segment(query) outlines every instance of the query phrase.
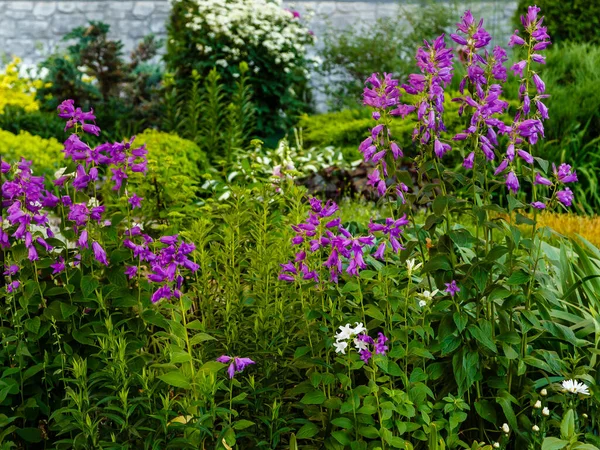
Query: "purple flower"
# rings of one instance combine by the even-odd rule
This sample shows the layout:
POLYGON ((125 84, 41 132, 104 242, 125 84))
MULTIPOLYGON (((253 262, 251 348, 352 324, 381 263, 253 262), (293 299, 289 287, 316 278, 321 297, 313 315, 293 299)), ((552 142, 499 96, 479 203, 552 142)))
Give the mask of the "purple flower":
POLYGON ((88 249, 88 231, 84 229, 81 233, 77 241, 77 245, 80 249, 84 248, 88 249))
POLYGON ((94 254, 95 259, 102 264, 106 266, 110 265, 109 264, 107 258, 106 252, 98 242, 94 241, 92 244, 92 247, 94 254))
POLYGON ((507 188, 515 194, 518 192, 519 187, 519 183, 518 179, 513 171, 512 171, 507 174, 506 179, 506 184, 507 188))
POLYGON ((563 190, 556 192, 556 196, 559 202, 563 204, 564 206, 569 207, 571 206, 574 199, 574 196, 570 188, 569 189, 568 187, 563 190))
POLYGON ((138 267, 136 266, 127 266, 124 272, 125 275, 128 276, 129 279, 131 279, 136 276, 138 269, 138 267))
POLYGON ((236 373, 241 373, 246 367, 250 365, 255 364, 255 362, 249 358, 235 357, 231 357, 227 355, 222 355, 216 359, 216 361, 225 364, 231 363, 228 368, 227 371, 229 378, 232 379, 236 373))
POLYGON ((13 264, 9 266, 5 266, 5 270, 6 269, 3 273, 3 275, 8 276, 12 276, 16 274, 19 270, 19 266, 15 264, 13 264))
POLYGON ((435 139, 434 144, 434 151, 436 155, 438 158, 442 158, 450 149, 451 151, 451 145, 440 142, 438 139, 435 139))
POLYGON ((368 364, 372 356, 372 352, 366 349, 364 349, 359 352, 361 360, 368 364))
POLYGON ((509 162, 508 159, 504 159, 496 169, 494 172, 494 175, 497 175, 503 172, 507 167, 509 162))
POLYGON ((539 185, 541 185, 552 186, 552 182, 548 179, 541 176, 539 172, 535 174, 536 175, 534 184, 539 185))
POLYGON ((524 150, 519 149, 517 152, 518 156, 520 157, 527 162, 527 163, 532 164, 534 163, 534 159, 533 156, 524 150))
POLYGON ((519 36, 518 35, 518 30, 515 30, 514 34, 510 37, 508 45, 512 48, 516 45, 522 46, 526 43, 524 39, 519 36))
POLYGON ((553 163, 553 171, 558 180, 563 183, 569 183, 578 181, 577 175, 570 165, 563 163, 557 168, 553 163))
POLYGON ((523 60, 513 65, 510 70, 512 70, 515 75, 518 74, 519 74, 520 77, 523 77, 523 71, 525 68, 527 64, 527 61, 523 60))
POLYGON ((474 164, 474 160, 475 154, 476 153, 472 152, 464 159, 463 163, 463 167, 467 169, 472 169, 474 164))
POLYGON ((541 79, 537 73, 534 73, 532 78, 538 92, 538 93, 543 94, 545 90, 545 84, 541 79))
POLYGON ((384 345, 389 339, 381 332, 378 333, 378 338, 375 344, 375 348, 376 354, 385 355, 386 351, 388 350, 388 346, 384 345))
POLYGON ((6 287, 8 293, 12 293, 13 292, 20 287, 20 281, 18 280, 16 280, 11 283, 9 283, 6 287))
POLYGON ((445 283, 446 288, 445 292, 452 296, 453 298, 459 291, 460 293, 460 289, 457 285, 456 281, 454 280, 453 280, 449 283, 445 283))
POLYGON ((1 160, 0 163, 0 173, 7 173, 10 169, 11 168, 10 164, 3 160, 1 160))
POLYGON ((538 201, 531 203, 531 206, 537 209, 542 210, 546 208, 546 204, 542 202, 538 201))
POLYGON ((134 193, 128 200, 132 208, 132 209, 141 208, 141 203, 143 199, 136 194, 134 193))
POLYGON ((64 261, 64 259, 61 255, 54 263, 49 266, 54 269, 53 270, 52 274, 58 274, 65 270, 66 267, 64 261))

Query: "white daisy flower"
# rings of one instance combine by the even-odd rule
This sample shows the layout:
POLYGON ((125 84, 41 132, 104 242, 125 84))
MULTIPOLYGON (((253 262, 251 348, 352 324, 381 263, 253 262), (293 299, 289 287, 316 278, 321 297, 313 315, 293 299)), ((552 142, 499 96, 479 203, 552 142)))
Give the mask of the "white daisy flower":
POLYGON ((586 384, 578 382, 575 380, 563 380, 562 385, 563 389, 571 393, 575 394, 590 395, 588 386, 586 384))

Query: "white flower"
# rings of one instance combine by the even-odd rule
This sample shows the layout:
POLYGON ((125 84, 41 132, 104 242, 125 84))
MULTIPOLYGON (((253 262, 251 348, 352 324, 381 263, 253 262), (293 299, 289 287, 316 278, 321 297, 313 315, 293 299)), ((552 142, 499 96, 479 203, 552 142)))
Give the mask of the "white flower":
POLYGON ((500 448, 500 444, 497 442, 496 441, 493 445, 494 448, 500 448))
POLYGON ((340 353, 345 354, 345 349, 347 348, 348 344, 346 341, 337 341, 332 345, 334 345, 336 353, 340 353))
POLYGON ((58 179, 63 176, 65 172, 67 169, 67 167, 62 167, 64 168, 61 168, 57 171, 54 174, 55 179, 58 179))
POLYGON ((418 306, 422 308, 426 306, 427 304, 428 303, 424 300, 420 300, 418 303, 418 306))
POLYGON ((547 391, 545 388, 540 391, 540 395, 545 396, 547 395, 547 391))
POLYGON ((575 394, 590 395, 588 386, 584 383, 580 383, 574 380, 563 380, 562 385, 563 389, 571 393, 575 394))
POLYGON ((409 259, 411 260, 407 260, 406 263, 408 274, 409 278, 411 276, 413 272, 420 268, 422 265, 422 263, 414 264, 416 263, 415 259, 409 259))
POLYGON ((368 344, 364 341, 357 338, 354 339, 355 348, 359 351, 364 350, 368 348, 368 344))
POLYGON ((583 413, 582 416, 584 419, 587 419, 588 417, 589 416, 585 413, 583 413))
POLYGON ((335 335, 337 341, 350 339, 354 334, 354 329, 349 325, 351 324, 347 324, 344 326, 340 326, 339 328, 340 332, 335 335))
POLYGON ((538 399, 534 405, 534 408, 538 409, 542 408, 542 402, 539 400, 538 399))
POLYGON ((532 429, 534 432, 537 432, 541 429, 536 425, 534 425, 533 424, 532 429))
POLYGON ((437 289, 432 292, 428 291, 425 291, 421 293, 417 294, 418 295, 428 302, 432 300, 434 297, 439 291, 438 289, 437 289))
POLYGON ((504 423, 501 428, 504 433, 508 434, 510 431, 509 425, 506 423, 504 423))
POLYGON ((549 408, 548 407, 544 407, 542 410, 542 414, 545 416, 549 416, 550 414, 549 408))
POLYGON ((363 323, 355 322, 355 327, 353 331, 354 334, 357 335, 366 331, 367 331, 366 327, 364 327, 363 323))

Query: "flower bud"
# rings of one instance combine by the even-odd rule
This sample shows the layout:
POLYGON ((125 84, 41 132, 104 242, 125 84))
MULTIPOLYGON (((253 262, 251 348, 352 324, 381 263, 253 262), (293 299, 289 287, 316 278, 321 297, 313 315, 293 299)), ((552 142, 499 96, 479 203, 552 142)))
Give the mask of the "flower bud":
POLYGON ((549 416, 550 414, 549 408, 548 407, 544 407, 542 411, 542 414, 545 416, 549 416))
POLYGON ((539 409, 543 408, 542 407, 542 402, 539 400, 538 399, 534 405, 534 408, 539 409))
POLYGON ((540 428, 536 425, 533 425, 532 430, 535 432, 539 432, 540 428))

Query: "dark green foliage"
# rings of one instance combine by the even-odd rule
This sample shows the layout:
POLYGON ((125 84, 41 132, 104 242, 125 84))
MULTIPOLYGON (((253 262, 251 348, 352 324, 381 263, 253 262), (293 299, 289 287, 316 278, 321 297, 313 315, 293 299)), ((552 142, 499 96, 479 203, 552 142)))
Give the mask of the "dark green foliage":
POLYGON ((534 4, 541 8, 541 14, 545 16, 544 25, 548 27, 548 32, 553 42, 574 41, 572 42, 600 44, 600 35, 597 30, 600 26, 600 4, 593 0, 573 0, 569 1, 553 0, 539 0, 533 3, 527 0, 519 0, 518 7, 515 13, 514 22, 517 27, 521 27, 520 16, 526 14, 527 8, 534 4))
POLYGON ((192 82, 189 91, 181 91, 170 80, 165 87, 165 129, 174 132, 185 138, 197 143, 209 157, 211 162, 225 168, 229 167, 238 151, 248 146, 250 140, 255 132, 256 114, 253 92, 250 85, 247 64, 241 63, 239 69, 239 76, 234 83, 231 94, 227 94, 227 89, 216 69, 211 70, 204 80, 198 72, 192 72, 192 82))
POLYGON ((380 18, 374 23, 369 23, 354 27, 347 27, 341 30, 329 29, 323 38, 323 47, 320 51, 323 63, 319 70, 332 81, 324 87, 329 97, 329 105, 335 109, 356 107, 360 102, 365 79, 374 72, 394 74, 394 77, 403 80, 414 70, 414 57, 416 50, 423 42, 423 38, 430 40, 444 32, 451 24, 454 16, 452 8, 444 4, 435 4, 423 1, 423 5, 411 5, 410 11, 405 7, 399 6, 397 15, 380 18))
POLYGON ((44 110, 53 112, 61 99, 72 99, 86 110, 93 106, 99 123, 103 123, 116 134, 122 134, 117 140, 121 139, 126 135, 157 123, 160 117, 159 87, 162 75, 159 66, 149 62, 156 56, 161 43, 156 41, 153 36, 146 37, 132 53, 130 63, 124 61, 122 53, 122 42, 108 39, 109 26, 100 22, 90 22, 89 26, 76 28, 65 36, 64 40, 72 40, 76 42, 69 46, 65 54, 54 54, 41 64, 50 71, 45 79, 52 84, 38 91, 38 97, 44 110), (86 77, 96 81, 93 83, 87 82, 86 77))

